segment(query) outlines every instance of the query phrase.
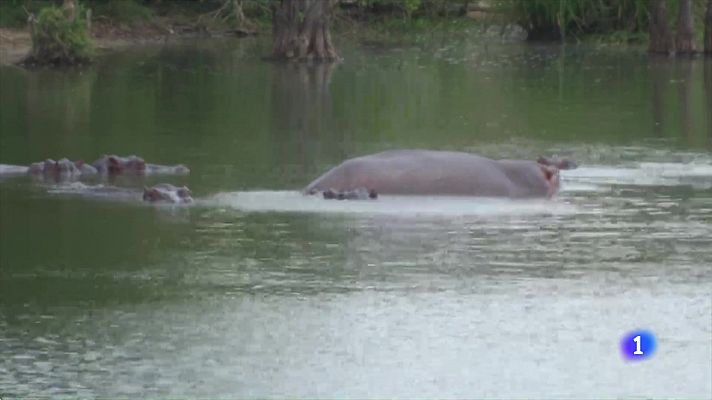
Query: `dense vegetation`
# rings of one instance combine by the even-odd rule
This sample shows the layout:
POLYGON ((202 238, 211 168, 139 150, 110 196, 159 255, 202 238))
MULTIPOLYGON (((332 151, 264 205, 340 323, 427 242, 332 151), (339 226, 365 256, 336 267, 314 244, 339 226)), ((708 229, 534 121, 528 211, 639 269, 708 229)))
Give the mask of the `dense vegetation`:
MULTIPOLYGON (((303 31, 308 4, 316 4, 325 17, 325 25, 361 23, 364 27, 394 27, 398 24, 417 26, 443 20, 457 21, 465 15, 500 24, 517 23, 527 31, 529 39, 570 40, 594 36, 606 41, 646 43, 650 39, 650 51, 660 53, 673 52, 690 53, 703 48, 705 30, 712 32, 711 24, 705 16, 711 12, 712 1, 708 0, 320 0, 316 3, 309 0, 282 1, 278 0, 79 0, 79 6, 92 10, 93 20, 122 25, 152 24, 158 21, 180 21, 184 25, 193 25, 196 30, 207 30, 211 27, 230 28, 239 33, 251 34, 261 27, 265 32, 272 21, 281 21, 275 25, 292 26, 297 31, 303 31), (297 19, 287 24, 279 11, 288 9, 291 4, 297 19)), ((40 36, 38 40, 43 42, 48 52, 54 54, 71 52, 73 58, 84 59, 90 47, 80 31, 85 28, 80 17, 69 25, 60 21, 57 7, 63 0, 3 0, 0 4, 0 26, 19 27, 27 23, 29 15, 37 15, 42 29, 37 33, 50 32, 44 28, 53 27, 61 30, 61 34, 40 36)), ((298 51, 298 45, 289 46, 281 39, 283 44, 281 53, 290 54, 298 51)), ((329 49, 330 43, 325 40, 327 58, 336 58, 336 52, 329 49)), ((328 38, 328 28, 316 31, 328 38)))

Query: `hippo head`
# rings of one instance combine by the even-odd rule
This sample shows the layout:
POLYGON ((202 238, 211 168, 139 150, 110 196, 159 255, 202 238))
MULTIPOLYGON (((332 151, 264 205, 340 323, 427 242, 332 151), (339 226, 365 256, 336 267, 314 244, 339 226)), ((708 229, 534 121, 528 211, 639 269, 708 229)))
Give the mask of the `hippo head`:
POLYGON ((115 155, 104 155, 96 161, 95 161, 93 165, 99 172, 111 175, 117 175, 125 173, 136 174, 142 174, 146 168, 146 162, 141 158, 134 155, 126 157, 123 157, 115 155))
POLYGON ((179 188, 168 184, 160 184, 152 187, 144 187, 143 198, 144 201, 153 203, 160 202, 183 204, 192 203, 191 190, 184 186, 179 188))
POLYGON ((560 187, 560 182, 559 169, 555 166, 546 165, 540 163, 539 165, 540 169, 544 176, 548 185, 546 196, 548 198, 552 198, 558 191, 560 187))
POLYGON ((572 160, 566 159, 548 158, 541 156, 536 160, 539 164, 547 166, 553 166, 561 170, 568 170, 575 169, 578 167, 577 163, 572 160))

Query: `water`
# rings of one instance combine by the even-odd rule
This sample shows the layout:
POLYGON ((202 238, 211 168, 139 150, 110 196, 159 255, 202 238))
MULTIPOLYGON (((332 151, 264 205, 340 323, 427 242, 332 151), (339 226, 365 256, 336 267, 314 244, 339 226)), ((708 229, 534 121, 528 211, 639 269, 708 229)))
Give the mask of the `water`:
POLYGON ((49 157, 92 160, 103 153, 138 154, 154 163, 190 165, 192 174, 168 181, 191 186, 197 201, 193 207, 152 207, 138 202, 140 185, 159 181, 115 183, 136 189, 136 200, 82 196, 81 186, 33 182, 26 178, 0 180, 0 394, 4 396, 54 396, 350 397, 476 397, 513 398, 712 397, 712 173, 711 64, 702 60, 652 60, 637 52, 482 42, 474 37, 443 38, 435 36, 396 47, 339 43, 346 61, 334 68, 272 65, 259 60, 270 45, 262 40, 203 42, 106 54, 94 68, 78 72, 0 70, 0 163, 23 164, 49 157), (562 193, 553 201, 381 196, 377 201, 331 202, 301 196, 297 191, 321 172, 348 157, 386 149, 411 147, 464 150, 502 158, 557 154, 573 158, 583 167, 563 174, 562 193), (618 353, 618 339, 636 328, 651 329, 658 337, 658 353, 649 361, 628 364, 618 353))

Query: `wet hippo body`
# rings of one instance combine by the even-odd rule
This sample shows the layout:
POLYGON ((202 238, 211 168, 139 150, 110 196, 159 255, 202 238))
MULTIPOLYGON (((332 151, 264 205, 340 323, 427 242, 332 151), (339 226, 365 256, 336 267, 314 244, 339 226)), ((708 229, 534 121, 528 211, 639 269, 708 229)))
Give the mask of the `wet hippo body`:
POLYGON ((324 192, 329 190, 341 192, 362 188, 381 194, 416 195, 453 195, 522 198, 537 197, 550 197, 557 192, 559 184, 558 168, 533 161, 519 160, 495 160, 472 154, 461 152, 421 150, 394 150, 347 160, 318 178, 306 187, 305 192, 310 193, 324 192))

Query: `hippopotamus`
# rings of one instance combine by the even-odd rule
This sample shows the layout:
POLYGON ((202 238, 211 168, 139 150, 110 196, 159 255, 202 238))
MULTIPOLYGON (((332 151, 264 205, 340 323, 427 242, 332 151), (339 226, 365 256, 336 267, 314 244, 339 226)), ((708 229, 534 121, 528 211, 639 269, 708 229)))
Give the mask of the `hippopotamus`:
POLYGON ((22 175, 29 174, 35 176, 40 176, 55 177, 59 179, 76 177, 83 174, 96 174, 97 172, 94 167, 81 161, 72 161, 65 158, 56 161, 50 158, 44 161, 33 163, 29 166, 0 164, 0 175, 22 175))
POLYGON ((97 170, 92 166, 81 161, 72 161, 65 158, 63 158, 57 161, 50 159, 40 162, 32 163, 28 168, 28 173, 37 176, 49 176, 59 179, 77 177, 81 175, 89 175, 96 174, 97 170))
POLYGON ((525 160, 495 160, 470 153, 451 151, 417 150, 392 150, 350 159, 333 168, 309 184, 303 191, 307 194, 334 192, 346 192, 361 188, 380 194, 413 195, 451 195, 520 198, 550 198, 556 194, 559 188, 559 169, 556 164, 525 160))
POLYGON ((28 174, 33 176, 46 178, 50 177, 56 180, 70 180, 93 175, 114 176, 123 174, 136 175, 184 175, 190 172, 189 168, 182 164, 171 166, 146 163, 142 158, 134 155, 124 157, 113 155, 104 155, 90 165, 81 160, 73 161, 64 158, 58 161, 50 159, 40 162, 32 163, 29 167, 25 166, 0 164, 0 175, 19 175, 28 174))
POLYGON ((108 175, 131 174, 167 174, 184 175, 190 172, 189 168, 181 164, 173 166, 167 166, 155 164, 149 164, 145 162, 143 158, 133 155, 125 157, 114 155, 104 155, 92 164, 100 174, 108 175))
POLYGON ((193 200, 191 196, 191 191, 186 186, 178 187, 170 184, 162 183, 149 187, 144 187, 143 196, 143 201, 154 203, 159 202, 182 204, 191 203, 193 200))

